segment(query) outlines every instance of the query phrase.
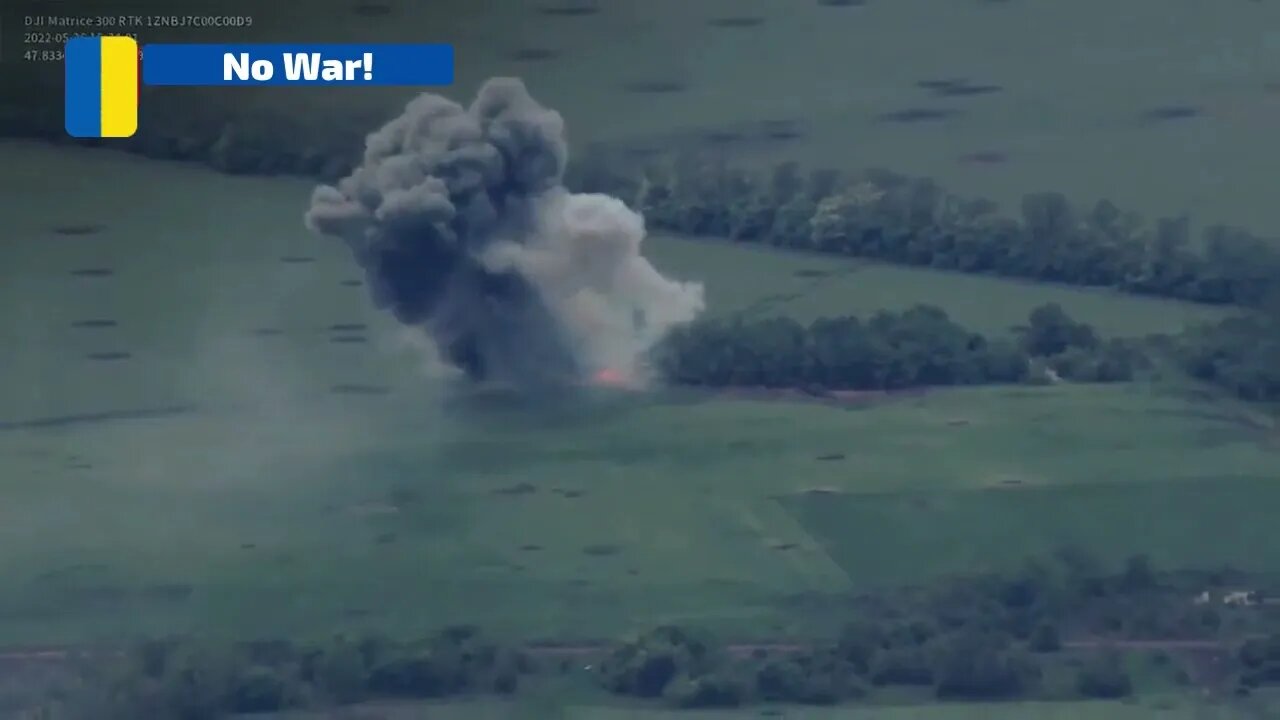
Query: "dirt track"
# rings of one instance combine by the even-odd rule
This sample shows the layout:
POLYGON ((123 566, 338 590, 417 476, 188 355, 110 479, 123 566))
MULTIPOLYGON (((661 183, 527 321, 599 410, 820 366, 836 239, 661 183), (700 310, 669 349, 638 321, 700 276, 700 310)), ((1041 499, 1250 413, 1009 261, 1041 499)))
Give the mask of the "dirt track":
MULTIPOLYGON (((1068 640, 1062 645, 1068 649, 1110 648, 1128 650, 1205 651, 1230 649, 1246 638, 1234 640, 1112 640, 1097 638, 1068 640)), ((0 652, 0 665, 65 662, 74 659, 92 657, 100 652, 85 648, 63 647, 41 647, 37 648, 12 648, 0 652)), ((531 645, 525 651, 536 657, 559 658, 590 657, 605 653, 609 646, 602 644, 582 644, 578 645, 531 645)), ((742 657, 758 653, 791 653, 803 651, 810 646, 802 643, 736 643, 726 646, 729 653, 742 657)), ((118 651, 102 651, 118 655, 118 651)))

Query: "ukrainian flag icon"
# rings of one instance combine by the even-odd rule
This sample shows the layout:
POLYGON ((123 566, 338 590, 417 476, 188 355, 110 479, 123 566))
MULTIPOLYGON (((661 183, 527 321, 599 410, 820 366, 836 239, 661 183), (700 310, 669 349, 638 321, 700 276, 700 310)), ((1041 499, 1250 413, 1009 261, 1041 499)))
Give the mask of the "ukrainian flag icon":
POLYGON ((65 50, 65 128, 70 136, 83 138, 121 138, 133 136, 137 129, 139 63, 137 41, 131 37, 117 36, 77 37, 67 40, 65 50))

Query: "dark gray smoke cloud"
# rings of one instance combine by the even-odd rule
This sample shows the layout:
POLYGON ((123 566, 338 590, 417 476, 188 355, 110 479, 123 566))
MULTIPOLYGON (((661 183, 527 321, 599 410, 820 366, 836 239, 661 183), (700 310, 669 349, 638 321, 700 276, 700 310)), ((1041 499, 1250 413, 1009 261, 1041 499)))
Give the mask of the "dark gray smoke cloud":
POLYGON ((703 307, 701 286, 666 280, 640 254, 644 220, 612 196, 569 193, 561 184, 568 157, 561 115, 536 103, 519 80, 500 78, 485 83, 469 109, 441 96, 425 94, 408 103, 403 114, 369 136, 362 164, 347 179, 316 189, 305 222, 317 233, 343 238, 365 271, 374 302, 407 324, 424 328, 445 360, 477 378, 496 378, 522 384, 568 382, 609 370, 611 375, 643 379, 643 355, 671 326, 692 320, 703 307))

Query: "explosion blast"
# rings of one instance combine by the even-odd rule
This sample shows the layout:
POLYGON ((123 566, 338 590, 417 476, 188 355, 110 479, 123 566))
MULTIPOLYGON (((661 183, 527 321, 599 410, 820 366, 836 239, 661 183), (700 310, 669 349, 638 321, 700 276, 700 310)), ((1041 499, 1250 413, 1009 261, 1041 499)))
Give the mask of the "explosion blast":
POLYGON ((644 375, 644 354, 673 326, 692 320, 704 307, 701 285, 667 280, 639 252, 645 232, 643 218, 613 196, 569 193, 562 183, 568 152, 561 115, 536 103, 519 79, 497 78, 486 82, 469 109, 438 95, 424 94, 410 102, 402 114, 369 136, 361 165, 334 186, 319 186, 305 220, 314 232, 343 239, 364 271, 375 303, 405 324, 421 327, 435 342, 445 360, 478 379, 494 379, 522 386, 570 383, 601 376, 635 381, 644 375))

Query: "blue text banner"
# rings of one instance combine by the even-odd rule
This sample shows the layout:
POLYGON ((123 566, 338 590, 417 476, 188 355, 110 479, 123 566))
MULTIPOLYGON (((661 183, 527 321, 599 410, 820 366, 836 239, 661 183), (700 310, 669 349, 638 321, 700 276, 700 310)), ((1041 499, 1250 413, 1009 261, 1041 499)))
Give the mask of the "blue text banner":
POLYGON ((166 86, 309 85, 363 85, 436 86, 452 84, 454 76, 454 54, 452 46, 444 44, 148 44, 143 47, 142 71, 144 84, 166 86))

